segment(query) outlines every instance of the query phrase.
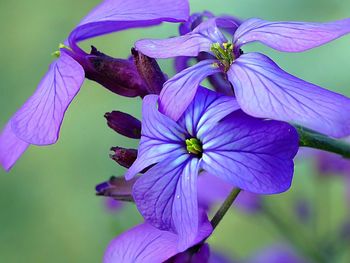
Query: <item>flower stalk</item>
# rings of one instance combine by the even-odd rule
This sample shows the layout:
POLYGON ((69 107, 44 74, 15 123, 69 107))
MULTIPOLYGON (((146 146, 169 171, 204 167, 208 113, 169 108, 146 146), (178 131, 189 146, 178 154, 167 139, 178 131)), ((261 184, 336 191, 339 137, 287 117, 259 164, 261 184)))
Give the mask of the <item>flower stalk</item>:
POLYGON ((322 150, 340 155, 346 158, 350 159, 350 144, 345 142, 341 140, 334 139, 327 136, 301 126, 295 126, 296 129, 299 135, 299 145, 302 147, 307 147, 322 150))
POLYGON ((211 224, 214 230, 216 228, 225 215, 226 213, 233 203, 238 196, 241 191, 241 189, 234 187, 231 192, 219 209, 214 216, 211 221, 211 224))

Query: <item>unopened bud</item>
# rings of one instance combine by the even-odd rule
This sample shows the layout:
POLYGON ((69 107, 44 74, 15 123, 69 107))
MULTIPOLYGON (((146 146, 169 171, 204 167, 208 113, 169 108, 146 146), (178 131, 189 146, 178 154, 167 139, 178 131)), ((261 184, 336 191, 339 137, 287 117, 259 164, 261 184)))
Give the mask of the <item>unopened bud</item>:
POLYGON ((115 200, 122 201, 126 201, 133 202, 134 200, 132 194, 132 190, 133 186, 137 179, 137 177, 127 181, 122 177, 116 177, 112 176, 108 181, 98 184, 95 188, 97 193, 96 194, 100 196, 104 196, 113 198, 115 200))
POLYGON ((141 77, 147 85, 146 90, 147 88, 148 94, 160 94, 161 91, 164 83, 165 83, 166 79, 158 64, 154 58, 151 58, 145 55, 133 48, 132 49, 131 51, 134 58, 135 64, 139 73, 141 77))
POLYGON ((111 91, 117 94, 128 97, 144 96, 147 95, 146 85, 144 81, 140 76, 138 72, 136 67, 133 62, 125 59, 119 59, 113 58, 104 54, 100 52, 93 46, 91 52, 81 63, 85 71, 86 77, 91 80, 95 81, 111 91))
POLYGON ((139 139, 141 136, 141 122, 137 119, 131 115, 118 111, 112 111, 111 113, 107 113, 103 116, 107 119, 107 125, 111 128, 118 133, 122 135, 130 138, 139 139))
POLYGON ((128 149, 120 147, 112 147, 111 150, 114 153, 109 156, 114 160, 120 165, 126 168, 130 168, 132 164, 133 164, 137 157, 137 150, 135 149, 128 149))

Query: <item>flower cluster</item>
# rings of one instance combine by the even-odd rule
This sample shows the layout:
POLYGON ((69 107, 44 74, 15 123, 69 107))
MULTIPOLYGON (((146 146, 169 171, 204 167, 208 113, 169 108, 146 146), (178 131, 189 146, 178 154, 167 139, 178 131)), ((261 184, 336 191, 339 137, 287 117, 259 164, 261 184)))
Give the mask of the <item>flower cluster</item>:
POLYGON ((205 242, 215 226, 208 218, 207 213, 214 203, 220 201, 234 189, 244 191, 238 202, 252 211, 259 210, 261 205, 258 194, 276 194, 288 190, 291 186, 294 169, 294 158, 299 148, 299 137, 294 125, 300 125, 325 135, 338 138, 350 135, 350 99, 300 79, 284 71, 266 55, 259 53, 245 53, 243 49, 247 43, 258 41, 279 51, 290 52, 302 52, 326 43, 350 32, 350 19, 326 23, 290 22, 271 22, 255 18, 243 21, 229 16, 215 16, 209 12, 189 14, 189 3, 185 0, 137 0, 105 0, 85 17, 71 33, 55 55, 59 57, 53 62, 35 92, 10 120, 2 132, 0 138, 0 164, 9 171, 29 145, 48 145, 57 142, 64 115, 69 105, 79 91, 85 78, 95 81, 116 94, 129 97, 142 97, 142 121, 126 113, 115 111, 105 114, 109 126, 118 133, 129 138, 140 140, 138 149, 112 148, 111 158, 127 169, 124 179, 113 178, 97 186, 97 194, 135 203, 145 222, 120 235, 110 243, 104 257, 104 263, 121 262, 207 262, 210 256, 208 246, 205 242), (79 41, 129 28, 152 26, 162 22, 182 22, 179 36, 163 40, 145 39, 136 42, 130 59, 117 59, 104 54, 93 47, 89 54, 78 46, 79 41), (158 58, 175 58, 178 73, 168 79, 157 64, 158 58), (200 85, 207 77, 213 86, 213 90, 200 85), (189 66, 189 59, 195 59, 196 65, 189 66))

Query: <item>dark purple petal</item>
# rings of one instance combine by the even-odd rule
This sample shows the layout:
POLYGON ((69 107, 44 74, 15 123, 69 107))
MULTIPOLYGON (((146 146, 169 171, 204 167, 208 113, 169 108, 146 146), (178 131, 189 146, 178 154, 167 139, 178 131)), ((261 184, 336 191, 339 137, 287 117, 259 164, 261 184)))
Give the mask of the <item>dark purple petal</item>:
POLYGON ((84 79, 84 72, 82 66, 64 52, 61 52, 61 57, 52 63, 49 70, 42 80, 35 92, 17 112, 12 119, 12 129, 17 137, 28 143, 38 145, 46 145, 55 143, 58 138, 61 125, 65 113, 69 105, 79 91, 84 79))
POLYGON ((197 193, 198 159, 190 159, 189 154, 184 154, 176 158, 169 158, 159 163, 153 167, 137 180, 134 186, 133 193, 137 207, 147 222, 160 229, 164 230, 173 231, 179 235, 179 249, 184 250, 192 243, 198 234, 198 216, 197 193))
POLYGON ((202 51, 206 52, 210 52, 213 43, 222 43, 227 42, 225 37, 216 26, 216 19, 212 18, 202 23, 191 32, 187 34, 182 36, 165 39, 148 39, 140 40, 135 43, 136 48, 147 56, 155 58, 170 58, 180 56, 190 56, 194 57, 198 55, 202 51))
POLYGON ((105 0, 87 15, 71 33, 69 37, 70 46, 75 49, 77 42, 90 38, 129 28, 150 26, 158 24, 164 21, 171 22, 178 22, 185 21, 189 16, 189 4, 187 0, 176 0, 172 1, 164 0, 142 0, 138 1, 130 0, 105 0))
POLYGON ((0 163, 3 168, 7 171, 9 171, 15 163, 29 146, 29 144, 25 142, 20 139, 12 132, 11 125, 11 119, 6 125, 3 131, 1 132, 0 137, 0 163))
POLYGON ((343 137, 350 134, 350 100, 344 96, 324 89, 293 76, 287 73, 280 68, 270 59, 264 55, 257 53, 249 53, 241 56, 235 61, 228 72, 228 78, 234 87, 237 100, 243 111, 250 115, 257 117, 268 118, 295 123, 328 135, 336 137, 343 137))
POLYGON ((135 149, 129 149, 121 147, 113 147, 112 146, 111 151, 113 151, 113 154, 110 154, 110 158, 111 158, 115 161, 120 165, 126 168, 130 168, 137 158, 137 150, 135 149))
POLYGON ((221 72, 221 69, 215 65, 215 60, 204 60, 189 68, 177 74, 166 82, 160 95, 160 99, 159 106, 160 111, 174 120, 177 121, 187 108, 192 101, 196 93, 198 87, 201 82, 208 76, 217 73, 221 72))
POLYGON ((297 152, 299 140, 297 132, 293 127, 286 123, 276 121, 256 119, 248 116, 238 111, 230 115, 220 122, 211 130, 205 132, 200 139, 203 144, 203 162, 202 166, 204 170, 225 180, 235 186, 253 193, 266 194, 271 194, 285 191, 290 187, 294 168, 293 159, 297 152))
POLYGON ((196 136, 200 137, 202 133, 206 131, 223 118, 239 108, 238 104, 234 97, 225 96, 202 87, 199 87, 196 94, 194 99, 185 112, 181 117, 178 122, 182 127, 184 127, 191 136, 196 137, 196 136))
POLYGON ((128 180, 149 166, 163 160, 169 156, 180 155, 186 152, 184 147, 181 146, 185 140, 185 130, 172 120, 159 112, 157 106, 158 96, 154 95, 149 95, 144 98, 143 102, 142 113, 143 117, 142 122, 141 138, 138 151, 138 157, 125 175, 128 180))
POLYGON ((119 111, 112 111, 111 113, 107 113, 103 116, 105 117, 107 121, 107 125, 112 129, 118 133, 129 138, 139 139, 141 136, 141 122, 136 118, 129 114, 119 111))
POLYGON ((114 239, 109 245, 104 255, 104 263, 130 262, 137 263, 143 263, 148 262, 161 263, 179 252, 177 248, 178 239, 177 235, 171 232, 160 230, 146 223, 144 223, 131 229, 114 239))
POLYGON ((308 50, 324 44, 342 36, 350 32, 350 18, 326 23, 300 22, 293 21, 287 22, 272 22, 254 18, 252 18, 244 22, 236 31, 234 37, 236 48, 238 48, 247 43, 255 41, 259 41, 279 51, 292 52, 300 52, 308 50))

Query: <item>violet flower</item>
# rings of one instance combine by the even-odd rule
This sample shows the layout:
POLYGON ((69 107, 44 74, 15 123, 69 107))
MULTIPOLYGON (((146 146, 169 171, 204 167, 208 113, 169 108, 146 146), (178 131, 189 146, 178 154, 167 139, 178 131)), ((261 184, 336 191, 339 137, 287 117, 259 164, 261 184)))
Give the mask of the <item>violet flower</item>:
POLYGON ((233 97, 224 96, 204 88, 199 88, 195 99, 181 118, 176 122, 159 112, 157 108, 158 95, 148 95, 143 99, 141 140, 139 146, 137 159, 126 173, 126 179, 130 179, 146 168, 152 166, 147 172, 136 181, 133 190, 133 195, 139 210, 147 222, 162 230, 169 230, 178 234, 180 239, 179 247, 187 247, 197 235, 198 228, 197 175, 202 169, 226 181, 232 185, 251 192, 269 194, 282 192, 290 188, 293 172, 293 159, 298 149, 298 136, 294 128, 288 124, 276 121, 255 119, 246 115, 238 110, 238 106, 233 97))
POLYGON ((188 0, 177 0, 173 1, 165 0, 105 0, 88 14, 73 30, 65 43, 56 54, 60 57, 51 64, 49 70, 43 78, 34 94, 25 103, 10 120, 0 135, 0 163, 5 170, 9 171, 16 161, 30 144, 42 146, 53 144, 58 140, 60 129, 64 115, 69 105, 79 91, 84 79, 84 70, 79 62, 79 58, 88 56, 85 52, 79 48, 78 42, 94 37, 130 28, 150 26, 158 24, 164 21, 173 22, 184 21, 189 15, 188 0))
POLYGON ((255 18, 250 19, 240 24, 230 20, 211 18, 197 26, 193 31, 185 35, 163 40, 141 40, 136 42, 136 48, 146 55, 155 58, 167 58, 179 56, 188 56, 195 57, 201 52, 206 52, 216 59, 207 59, 179 73, 166 82, 160 96, 160 110, 175 120, 179 119, 194 97, 198 86, 205 77, 224 72, 233 87, 236 98, 242 110, 248 114, 255 117, 268 118, 295 123, 334 137, 343 137, 350 134, 350 99, 336 93, 324 89, 293 76, 282 70, 268 57, 260 53, 251 53, 243 54, 241 48, 246 44, 254 41, 258 41, 279 51, 290 52, 302 52, 324 44, 350 32, 350 18, 327 23, 291 22, 271 22, 255 18), (231 24, 231 32, 234 32, 232 42, 227 40, 224 34, 219 31, 219 24, 226 20, 226 28, 231 24))
MULTIPOLYGON (((198 235, 196 237, 188 246, 181 249, 178 247, 179 237, 174 233, 156 228, 148 223, 141 224, 127 231, 111 241, 104 255, 103 263, 129 262, 138 263, 161 263, 175 256, 191 247, 196 245, 210 235, 212 231, 211 225, 204 213, 201 213, 198 223, 199 227, 198 235)), ((200 256, 208 256, 203 254, 200 250, 200 256)))

